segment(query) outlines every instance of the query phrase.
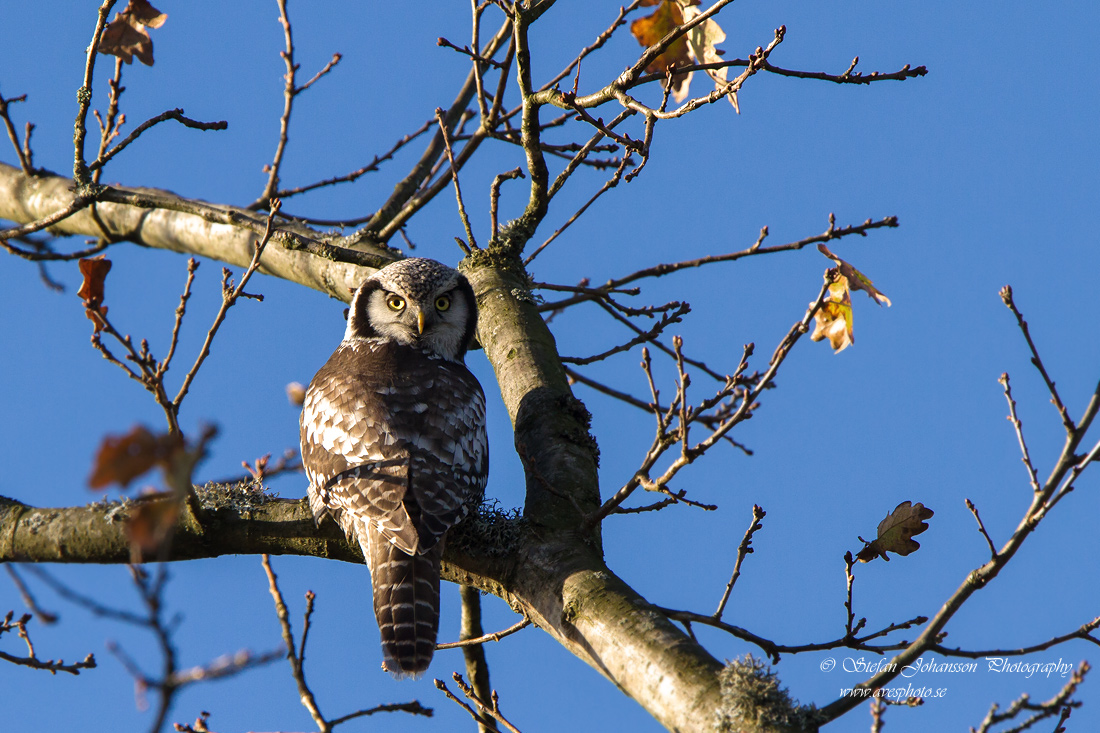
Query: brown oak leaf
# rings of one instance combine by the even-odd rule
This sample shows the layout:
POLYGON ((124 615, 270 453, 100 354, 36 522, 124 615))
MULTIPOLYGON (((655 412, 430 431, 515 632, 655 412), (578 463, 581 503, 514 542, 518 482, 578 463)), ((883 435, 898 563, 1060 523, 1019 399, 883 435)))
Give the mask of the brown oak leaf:
POLYGON ((888 552, 893 552, 901 556, 906 556, 920 548, 920 544, 911 538, 929 528, 925 521, 934 515, 934 511, 925 507, 920 503, 913 504, 909 501, 903 501, 886 518, 879 523, 877 530, 877 538, 871 542, 864 540, 865 546, 857 555, 858 561, 866 563, 880 556, 889 562, 888 552))
POLYGON ((169 536, 175 526, 180 513, 180 503, 172 499, 170 495, 162 495, 155 498, 143 499, 131 513, 126 526, 126 533, 130 543, 131 562, 137 564, 149 557, 154 557, 157 551, 169 536))
POLYGON ((81 259, 78 263, 80 271, 83 277, 83 281, 77 294, 84 302, 87 318, 93 322, 95 333, 99 333, 106 325, 101 316, 107 314, 107 308, 103 306, 105 279, 112 266, 111 261, 102 256, 93 258, 81 259))
MULTIPOLYGON (((660 4, 651 15, 635 19, 631 24, 631 33, 642 46, 647 47, 657 44, 661 39, 674 29, 683 24, 684 18, 680 2, 673 0, 660 0, 660 4)), ((687 37, 681 36, 645 67, 647 72, 664 74, 669 67, 691 66, 692 62, 687 37)), ((673 98, 678 102, 682 101, 687 95, 691 77, 690 73, 675 76, 673 80, 673 98)), ((656 2, 644 2, 643 5, 654 5, 656 2)), ((662 81, 662 85, 667 85, 667 79, 662 81)))
POLYGON ((152 40, 145 28, 161 28, 168 16, 155 8, 145 0, 130 0, 125 9, 117 14, 104 29, 97 52, 116 56, 131 65, 134 55, 144 64, 152 66, 154 62, 152 40))
POLYGON ((184 448, 180 435, 166 434, 154 434, 143 426, 137 425, 129 433, 119 436, 105 436, 94 460, 89 486, 94 489, 103 489, 113 483, 124 487, 157 465, 168 466, 176 452, 184 448))

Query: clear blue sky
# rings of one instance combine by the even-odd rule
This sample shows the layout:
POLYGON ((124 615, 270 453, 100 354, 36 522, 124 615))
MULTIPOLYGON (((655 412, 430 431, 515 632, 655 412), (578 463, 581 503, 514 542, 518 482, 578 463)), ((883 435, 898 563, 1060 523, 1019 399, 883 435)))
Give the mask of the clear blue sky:
MULTIPOLYGON (((894 302, 888 310, 855 295, 855 346, 834 356, 825 344, 799 343, 753 420, 734 434, 756 454, 718 453, 682 474, 675 487, 722 509, 706 514, 685 507, 607 520, 604 533, 608 565, 654 603, 708 613, 717 605, 754 502, 769 512, 724 618, 784 644, 824 641, 844 633, 844 555, 903 499, 922 502, 937 512, 915 555, 856 568, 856 612, 872 629, 934 612, 989 554, 963 499, 973 499, 998 545, 1008 538, 1032 497, 997 377, 1009 371, 1032 454, 1044 477, 1063 441, 1060 423, 998 289, 1009 282, 1072 415, 1080 415, 1100 376, 1095 225, 1100 174, 1100 91, 1093 78, 1100 10, 1091 3, 960 2, 742 2, 720 15, 729 56, 743 57, 785 23, 788 36, 770 60, 781 67, 841 73, 856 54, 865 72, 926 64, 926 78, 854 87, 758 75, 742 91, 740 117, 724 102, 657 129, 653 158, 641 178, 612 192, 535 261, 536 280, 603 282, 650 264, 745 248, 767 224, 774 244, 822 232, 832 211, 841 225, 896 214, 902 227, 836 243, 832 250, 864 271, 894 302)), ((274 2, 236 3, 227 8, 164 1, 167 25, 153 32, 157 65, 125 69, 127 129, 171 107, 203 120, 228 119, 228 131, 203 133, 163 124, 111 163, 103 180, 164 188, 217 203, 248 204, 261 192, 282 106, 282 38, 274 2)), ((163 421, 151 398, 90 348, 75 264, 50 267, 69 292, 49 293, 31 263, 0 257, 2 422, 6 458, 0 492, 40 506, 81 504, 99 498, 85 487, 93 453, 103 435, 163 421)), ((303 80, 340 51, 341 66, 298 100, 282 182, 295 186, 356 169, 450 102, 468 66, 434 39, 468 43, 468 7, 334 2, 290 5, 303 80)), ((259 276, 251 288, 267 298, 234 308, 180 416, 186 431, 213 420, 222 430, 200 479, 237 475, 241 460, 296 447, 298 411, 284 397, 287 382, 307 382, 342 337, 342 304, 288 283, 259 276)), ((1095 522, 1100 503, 1094 467, 996 581, 975 596, 948 627, 948 645, 972 648, 1028 646, 1071 631, 1100 613, 1095 522)), ((442 731, 473 725, 429 681, 396 683, 382 672, 365 568, 308 558, 273 558, 298 631, 306 589, 318 594, 307 671, 327 715, 416 698, 435 709, 437 718, 375 717, 342 730, 442 731)), ((41 604, 62 614, 59 626, 31 628, 41 657, 76 659, 94 651, 101 666, 74 679, 0 665, 6 730, 145 730, 151 714, 135 709, 132 683, 103 643, 115 638, 152 673, 158 661, 151 638, 95 618, 40 589, 41 604)), ((758 368, 818 290, 827 261, 812 249, 699 270, 645 284, 646 303, 686 298, 695 311, 679 329, 689 353, 731 372, 744 342, 756 342, 758 368)), ((0 14, 7 32, 0 56, 0 92, 30 97, 12 115, 33 121, 37 165, 70 172, 75 97, 95 16, 93 4, 11 3, 0 14)), ((522 731, 659 729, 643 710, 536 629, 486 648, 502 709, 522 731)), ((173 564, 168 601, 183 618, 176 638, 182 665, 204 664, 220 654, 279 647, 278 627, 258 557, 173 564)), ((312 729, 285 664, 182 692, 169 721, 188 722, 205 709, 217 731, 312 729)), ((106 299, 114 322, 163 354, 185 274, 184 257, 115 246, 106 299)), ((946 697, 886 715, 891 732, 977 726, 991 702, 1050 698, 1065 680, 988 672, 935 674, 897 682, 946 688, 946 697)), ((605 497, 633 474, 652 436, 651 420, 578 386, 594 417, 605 497)), ((560 2, 535 28, 536 84, 555 72, 610 23, 618 6, 560 2)), ((414 160, 409 154, 353 185, 287 203, 286 210, 334 219, 372 211, 414 160)), ((523 500, 509 424, 482 353, 468 359, 490 395, 491 495, 510 508, 523 500)), ((872 657, 842 650, 784 658, 776 670, 795 698, 823 706, 864 676, 819 668, 825 659, 872 657)), ((409 226, 417 254, 455 263, 461 227, 451 195, 442 195, 409 226)), ((597 310, 578 308, 552 323, 562 354, 584 356, 630 337, 597 310)), ((463 174, 478 241, 486 240, 491 176, 523 163, 517 149, 500 146, 463 174)), ((79 590, 121 607, 136 604, 124 567, 66 567, 56 574, 79 590)), ((193 356, 218 305, 219 263, 202 263, 178 358, 193 356)), ((632 63, 640 49, 626 34, 584 64, 580 90, 593 90, 632 63)), ((591 368, 588 374, 640 395, 646 390, 636 351, 591 368)), ((541 242, 603 183, 598 174, 574 178, 535 241, 541 242)), ((1100 730, 1096 679, 1086 682, 1069 730, 1100 730)), ((1094 646, 1077 641, 1027 658, 1033 662, 1099 662, 1094 646)), ((719 659, 759 650, 702 628, 699 637, 719 659)), ((441 640, 457 639, 458 593, 445 587, 441 640)), ((516 618, 502 601, 485 599, 486 630, 508 627, 516 618)), ((501 216, 516 216, 526 199, 523 183, 506 183, 501 216)), ((867 731, 871 720, 863 706, 826 730, 867 731)), ((459 651, 439 652, 428 678, 463 668, 459 651)), ((110 59, 99 58, 94 107, 104 108, 110 59)), ((304 495, 306 482, 294 475, 273 485, 284 498, 304 495)), ((21 606, 14 588, 0 582, 0 613, 21 606)), ((674 371, 665 363, 658 370, 668 395, 674 371)), ((693 393, 698 400, 711 385, 698 374, 693 393)))

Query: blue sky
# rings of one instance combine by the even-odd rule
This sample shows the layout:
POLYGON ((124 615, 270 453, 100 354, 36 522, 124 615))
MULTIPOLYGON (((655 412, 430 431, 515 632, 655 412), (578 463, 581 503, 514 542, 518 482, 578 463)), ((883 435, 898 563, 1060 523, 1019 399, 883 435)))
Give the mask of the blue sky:
MULTIPOLYGON (((604 534, 608 565, 655 604, 708 613, 717 605, 754 502, 769 512, 725 614, 725 620, 785 644, 824 641, 844 632, 844 555, 902 500, 919 501, 937 511, 915 555, 856 567, 856 614, 874 628, 935 612, 988 552, 963 499, 973 500, 998 545, 1009 536, 1032 498, 997 376, 1009 371, 1033 458, 1044 477, 1062 445, 1061 425, 998 289, 1008 282, 1072 416, 1080 415, 1100 376, 1094 216, 1100 184, 1100 91, 1088 72, 1100 59, 1093 35, 1100 13, 1093 4, 741 2, 719 15, 729 56, 743 57, 785 23, 788 36, 770 60, 781 67, 841 73, 856 54, 864 72, 926 65, 924 78, 854 87, 758 75, 744 86, 739 117, 723 102, 657 128, 652 159, 641 177, 610 192, 533 263, 534 278, 557 283, 599 282, 654 264, 745 248, 767 224, 774 244, 822 232, 832 211, 841 225, 896 214, 902 227, 836 242, 832 250, 865 272, 894 302, 888 310, 855 293, 855 345, 840 355, 807 340, 798 344, 754 418, 734 432, 756 455, 723 451, 689 468, 674 486, 721 509, 707 514, 685 507, 606 520, 604 534)), ((127 127, 175 106, 198 120, 228 120, 228 131, 203 133, 162 124, 110 164, 103 180, 163 188, 204 200, 245 205, 261 192, 282 106, 282 38, 275 3, 243 2, 229 8, 162 2, 169 21, 154 34, 156 65, 125 68, 127 127)), ((103 435, 163 421, 151 399, 90 348, 75 265, 52 265, 50 274, 70 289, 60 296, 44 288, 32 263, 0 258, 1 381, 6 415, 0 434, 7 455, 0 493, 40 506, 81 504, 99 498, 85 487, 93 453, 103 435)), ((450 102, 468 67, 435 38, 468 43, 468 6, 332 3, 290 6, 303 80, 340 51, 342 64, 297 101, 282 182, 295 186, 356 169, 450 102)), ((341 304, 289 283, 258 276, 251 288, 266 297, 233 309, 180 415, 185 431, 215 421, 222 431, 199 479, 239 474, 240 461, 297 447, 297 413, 283 395, 288 381, 307 382, 342 337, 341 304)), ((1098 477, 1087 473, 996 581, 976 595, 949 625, 947 644, 975 648, 1028 646, 1074 630, 1100 613, 1096 576, 1098 477)), ((415 698, 436 709, 436 718, 376 717, 343 730, 452 730, 472 723, 426 681, 397 683, 381 672, 365 568, 308 558, 273 558, 298 629, 306 589, 318 596, 307 671, 328 715, 415 698)), ((812 249, 701 269, 644 284, 643 301, 689 300, 694 312, 679 328, 687 352, 726 372, 734 369, 743 343, 756 342, 759 367, 817 292, 828 261, 812 249)), ((114 638, 152 671, 158 662, 151 639, 73 608, 43 589, 37 595, 63 622, 32 629, 41 656, 74 659, 94 651, 101 667, 73 679, 0 665, 10 729, 144 730, 151 715, 135 708, 131 679, 103 645, 114 638)), ((71 169, 71 121, 95 9, 87 3, 17 4, 1 11, 8 32, 0 58, 0 93, 30 97, 12 110, 18 125, 30 118, 37 164, 65 174, 71 169)), ((522 731, 659 729, 642 709, 536 629, 486 649, 502 709, 522 731)), ((167 600, 182 619, 176 638, 182 665, 202 664, 221 654, 278 647, 278 627, 258 557, 174 564, 167 600)), ((123 244, 112 249, 106 301, 116 325, 164 352, 185 274, 185 258, 123 244)), ((310 729, 285 664, 181 692, 169 721, 188 722, 207 709, 215 731, 310 729)), ((891 732, 978 725, 991 702, 1050 698, 1065 681, 988 671, 934 675, 908 681, 948 690, 920 708, 887 711, 891 732)), ((634 473, 653 434, 650 419, 577 385, 594 418, 605 497, 634 473)), ((610 23, 618 6, 561 2, 538 23, 533 43, 536 83, 554 73, 610 23)), ((372 211, 420 152, 415 148, 377 175, 286 203, 286 210, 333 219, 372 211)), ((489 395, 492 468, 488 493, 510 508, 522 503, 522 481, 506 414, 482 353, 468 359, 489 395)), ((819 665, 869 655, 840 651, 785 657, 776 670, 795 698, 822 706, 863 677, 819 665)), ((561 354, 587 356, 631 337, 599 311, 582 305, 552 322, 561 354)), ((456 263, 461 224, 448 193, 414 219, 408 231, 418 254, 456 263)), ((523 162, 517 149, 497 145, 464 171, 462 183, 478 240, 487 239, 489 181, 523 162)), ((198 272, 178 358, 192 358, 217 307, 220 263, 204 262, 198 272)), ((123 567, 64 567, 56 575, 83 592, 122 607, 137 603, 123 567)), ((596 89, 637 59, 638 46, 624 34, 584 64, 581 91, 596 89)), ((601 173, 574 177, 535 239, 538 244, 603 184, 601 173)), ((642 396, 646 389, 636 350, 590 368, 587 374, 642 396)), ((1034 663, 1096 661, 1095 646, 1076 641, 1026 658, 1034 663)), ((1095 680, 1085 682, 1069 730, 1100 728, 1095 680)), ((699 637, 718 659, 758 650, 703 628, 699 637)), ((458 593, 444 588, 442 640, 457 639, 458 593)), ((502 219, 518 215, 527 197, 521 181, 504 185, 502 219)), ((485 599, 486 629, 505 628, 516 619, 502 601, 485 599)), ((455 651, 439 653, 429 675, 445 679, 463 663, 455 651)), ((861 707, 826 730, 867 730, 870 716, 861 707)), ((284 498, 304 495, 305 480, 291 475, 272 486, 284 498)), ((94 107, 104 108, 109 59, 99 59, 94 107)), ((0 586, 0 612, 21 607, 15 588, 0 586)), ((670 394, 675 368, 663 362, 656 372, 670 394)), ((711 385, 698 374, 692 394, 700 399, 711 385)))

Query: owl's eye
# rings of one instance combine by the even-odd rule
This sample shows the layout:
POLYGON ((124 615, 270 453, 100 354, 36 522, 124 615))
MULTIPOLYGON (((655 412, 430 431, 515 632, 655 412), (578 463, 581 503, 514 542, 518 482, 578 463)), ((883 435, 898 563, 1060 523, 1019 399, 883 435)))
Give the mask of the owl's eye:
POLYGON ((386 299, 386 302, 389 308, 394 311, 401 311, 406 307, 406 303, 405 299, 397 295, 390 294, 386 299))
POLYGON ((443 312, 449 309, 451 302, 450 297, 446 295, 442 295, 437 298, 435 302, 435 306, 438 311, 443 312))

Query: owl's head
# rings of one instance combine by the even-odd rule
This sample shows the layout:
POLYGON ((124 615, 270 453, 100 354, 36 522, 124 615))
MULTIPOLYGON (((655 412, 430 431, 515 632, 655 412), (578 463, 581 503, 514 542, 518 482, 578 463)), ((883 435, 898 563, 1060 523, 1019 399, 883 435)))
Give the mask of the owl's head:
POLYGON ((467 280, 461 273, 434 260, 422 258, 410 258, 393 263, 381 269, 368 278, 355 293, 349 311, 345 340, 360 338, 379 338, 424 349, 452 361, 462 360, 476 330, 477 308, 472 288, 467 280))

